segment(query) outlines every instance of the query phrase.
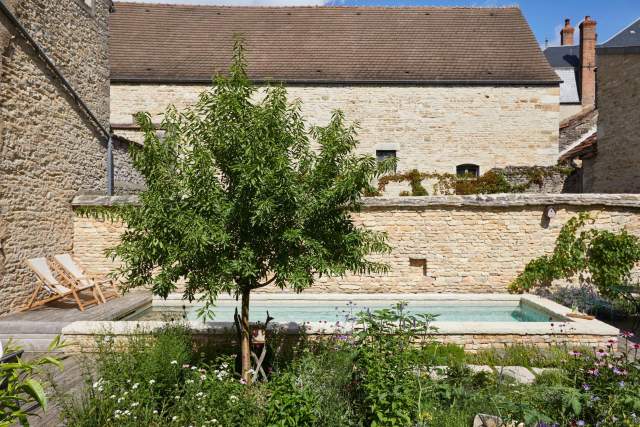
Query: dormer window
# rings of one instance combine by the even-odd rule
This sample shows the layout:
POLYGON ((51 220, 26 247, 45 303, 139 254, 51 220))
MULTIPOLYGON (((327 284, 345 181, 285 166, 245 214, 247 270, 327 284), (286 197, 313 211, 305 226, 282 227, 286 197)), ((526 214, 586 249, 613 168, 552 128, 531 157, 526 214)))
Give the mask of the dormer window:
POLYGON ((461 164, 456 167, 456 174, 460 177, 477 177, 479 176, 479 172, 480 170, 478 165, 474 164, 461 164))

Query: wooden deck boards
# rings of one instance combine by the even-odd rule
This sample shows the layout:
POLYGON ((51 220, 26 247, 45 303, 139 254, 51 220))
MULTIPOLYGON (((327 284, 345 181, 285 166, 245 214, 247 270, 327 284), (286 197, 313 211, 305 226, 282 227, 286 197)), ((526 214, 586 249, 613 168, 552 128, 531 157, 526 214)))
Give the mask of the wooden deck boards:
POLYGON ((79 311, 76 306, 60 303, 53 303, 31 311, 15 313, 0 317, 0 340, 5 342, 10 339, 23 348, 28 352, 37 352, 46 350, 48 345, 55 336, 61 333, 63 327, 75 321, 89 321, 114 320, 122 317, 151 302, 151 294, 147 292, 133 292, 121 297, 110 300, 105 304, 91 306, 83 312, 79 311))
POLYGON ((65 426, 60 418, 61 408, 60 396, 55 392, 51 383, 55 384, 58 391, 64 394, 66 398, 71 397, 78 399, 83 389, 85 382, 85 375, 88 364, 85 358, 91 356, 80 355, 66 356, 62 360, 64 367, 63 371, 53 368, 49 369, 50 374, 48 379, 42 379, 48 382, 46 387, 48 402, 48 408, 46 412, 39 408, 35 411, 36 415, 29 418, 30 426, 42 427, 65 426))
MULTIPOLYGON (((151 302, 151 293, 138 291, 110 300, 106 304, 89 306, 84 312, 79 311, 76 305, 59 302, 49 304, 31 311, 10 314, 0 317, 0 339, 4 344, 10 339, 26 350, 25 357, 30 358, 36 357, 47 349, 50 342, 61 332, 63 327, 75 321, 89 321, 114 320, 122 317, 151 302)), ((91 355, 66 355, 58 353, 64 365, 64 370, 60 371, 52 367, 48 370, 49 374, 40 379, 48 384, 47 389, 47 394, 49 401, 49 408, 45 413, 40 407, 36 412, 38 416, 30 417, 29 421, 32 426, 60 426, 64 425, 60 419, 60 406, 59 397, 50 384, 55 383, 58 390, 69 396, 78 396, 84 385, 84 373, 91 364, 84 361, 91 355)))
POLYGON ((110 300, 105 304, 89 306, 84 312, 79 310, 75 304, 60 302, 48 304, 40 308, 34 310, 10 314, 0 317, 0 323, 8 321, 52 321, 66 323, 82 320, 113 320, 114 318, 121 317, 123 311, 129 310, 131 306, 143 301, 150 301, 150 293, 146 292, 131 292, 121 297, 110 300))

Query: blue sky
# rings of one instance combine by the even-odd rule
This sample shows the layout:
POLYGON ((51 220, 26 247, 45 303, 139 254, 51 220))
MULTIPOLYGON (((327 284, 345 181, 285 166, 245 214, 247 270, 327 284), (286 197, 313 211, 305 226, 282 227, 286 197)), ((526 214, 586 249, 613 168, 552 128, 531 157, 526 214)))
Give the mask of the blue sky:
POLYGON ((274 6, 279 5, 319 5, 324 4, 366 6, 500 6, 519 5, 523 11, 541 45, 548 39, 550 45, 559 45, 559 32, 565 18, 570 18, 576 26, 588 14, 598 22, 598 34, 599 42, 604 42, 619 31, 640 17, 640 0, 521 0, 517 1, 499 0, 141 0, 152 3, 173 3, 274 6))

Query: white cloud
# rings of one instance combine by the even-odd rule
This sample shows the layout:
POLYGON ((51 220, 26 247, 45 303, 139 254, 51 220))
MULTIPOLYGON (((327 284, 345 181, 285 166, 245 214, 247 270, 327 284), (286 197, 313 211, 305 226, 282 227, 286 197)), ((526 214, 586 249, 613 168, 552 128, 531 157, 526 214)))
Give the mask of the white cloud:
POLYGON ((309 6, 322 5, 327 2, 323 0, 132 0, 137 2, 146 3, 180 4, 209 5, 234 6, 309 6))
POLYGON ((553 37, 549 39, 549 46, 560 46, 561 40, 560 31, 564 28, 564 24, 559 24, 561 25, 556 25, 554 28, 554 35, 553 37))

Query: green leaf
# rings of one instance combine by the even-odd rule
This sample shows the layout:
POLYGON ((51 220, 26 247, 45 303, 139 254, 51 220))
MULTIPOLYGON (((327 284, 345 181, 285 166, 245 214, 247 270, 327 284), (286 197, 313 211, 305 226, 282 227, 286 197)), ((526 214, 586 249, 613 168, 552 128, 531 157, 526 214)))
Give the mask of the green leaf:
POLYGON ((45 393, 43 388, 41 384, 37 381, 33 379, 26 379, 23 384, 20 385, 20 390, 26 393, 36 400, 41 407, 46 411, 47 405, 47 401, 45 393))

